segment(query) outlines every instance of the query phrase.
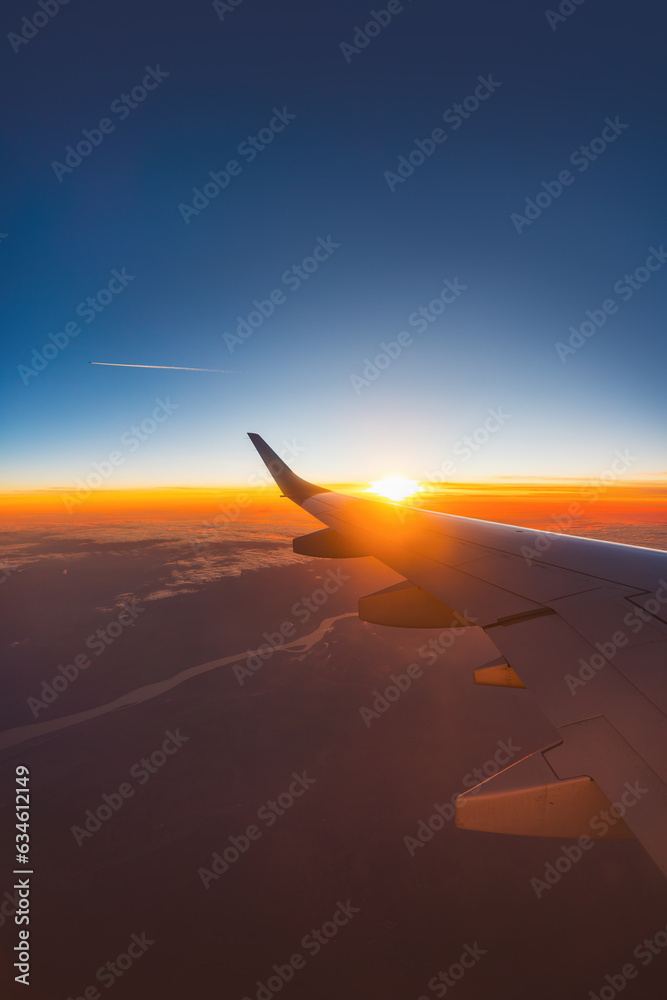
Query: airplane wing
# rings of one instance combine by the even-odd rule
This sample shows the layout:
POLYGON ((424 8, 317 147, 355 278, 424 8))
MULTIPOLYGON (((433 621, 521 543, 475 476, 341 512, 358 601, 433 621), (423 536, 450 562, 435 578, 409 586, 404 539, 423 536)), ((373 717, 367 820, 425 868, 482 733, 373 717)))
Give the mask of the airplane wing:
POLYGON ((373 556, 403 576, 405 582, 359 600, 361 619, 392 626, 445 628, 469 622, 484 629, 501 654, 502 664, 473 671, 475 683, 529 689, 557 730, 552 744, 503 770, 457 798, 456 824, 461 828, 525 835, 574 838, 631 837, 638 839, 663 873, 667 875, 667 552, 466 518, 341 494, 318 486, 296 476, 258 434, 248 434, 283 494, 328 527, 294 540, 295 552, 323 557, 373 556))

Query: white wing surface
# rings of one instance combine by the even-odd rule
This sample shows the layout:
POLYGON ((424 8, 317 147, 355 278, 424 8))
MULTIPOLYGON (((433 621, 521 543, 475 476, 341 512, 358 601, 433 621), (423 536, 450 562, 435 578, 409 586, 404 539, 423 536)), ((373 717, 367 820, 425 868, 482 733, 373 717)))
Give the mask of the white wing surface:
POLYGON ((293 541, 296 552, 323 557, 373 556, 403 576, 406 582, 359 601, 360 618, 385 625, 442 628, 462 624, 462 611, 491 638, 506 664, 474 671, 475 683, 529 688, 557 730, 553 744, 500 772, 457 799, 457 825, 462 828, 517 834, 560 837, 636 837, 663 872, 667 875, 667 552, 511 526, 352 497, 325 489, 298 478, 257 434, 248 435, 284 494, 328 527, 293 541))

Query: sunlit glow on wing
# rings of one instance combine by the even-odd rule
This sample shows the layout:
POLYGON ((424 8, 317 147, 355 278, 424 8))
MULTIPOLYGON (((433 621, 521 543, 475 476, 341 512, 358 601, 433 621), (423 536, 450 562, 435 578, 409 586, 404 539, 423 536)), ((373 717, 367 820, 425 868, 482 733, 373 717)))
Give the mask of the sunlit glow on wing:
POLYGON ((419 481, 409 480, 401 476, 390 476, 371 483, 370 488, 365 492, 372 492, 386 497, 394 501, 401 501, 415 494, 419 489, 419 481))

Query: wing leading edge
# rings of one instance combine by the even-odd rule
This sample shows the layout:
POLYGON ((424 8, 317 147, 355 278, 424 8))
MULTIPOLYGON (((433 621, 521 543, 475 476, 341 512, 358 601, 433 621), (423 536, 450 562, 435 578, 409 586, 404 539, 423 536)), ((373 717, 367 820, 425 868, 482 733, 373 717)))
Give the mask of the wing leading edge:
POLYGON ((298 478, 256 433, 248 435, 283 493, 327 527, 294 541, 295 552, 325 557, 374 556, 404 577, 404 583, 359 600, 361 619, 402 627, 444 627, 463 624, 481 626, 500 652, 505 664, 475 672, 475 682, 530 689, 555 727, 554 743, 504 770, 458 798, 456 822, 462 828, 528 835, 564 837, 636 837, 664 874, 667 870, 667 552, 464 518, 336 493, 298 478))

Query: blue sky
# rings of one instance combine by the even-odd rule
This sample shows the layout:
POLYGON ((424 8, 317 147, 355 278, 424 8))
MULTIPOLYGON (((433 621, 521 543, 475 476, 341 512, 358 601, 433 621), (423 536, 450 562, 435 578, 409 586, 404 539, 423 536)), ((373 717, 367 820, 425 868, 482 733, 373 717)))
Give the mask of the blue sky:
MULTIPOLYGON (((628 478, 665 473, 665 287, 664 64, 656 5, 586 2, 552 27, 541 4, 413 1, 374 28, 367 4, 245 1, 221 16, 213 6, 124 1, 90 6, 67 4, 23 44, 7 39, 3 63, 9 102, 3 160, 5 197, 0 222, 5 275, 3 396, 9 429, 3 449, 6 488, 69 486, 116 450, 124 454, 109 486, 245 484, 260 464, 244 432, 259 431, 277 449, 296 441, 295 468, 309 478, 328 482, 373 479, 394 471, 421 480, 454 460, 454 478, 509 476, 600 476, 619 451, 630 456, 628 478), (194 215, 181 207, 234 160, 223 189, 194 215), (236 374, 92 367, 90 361, 232 369, 236 374), (459 291, 425 327, 413 315, 441 296, 447 280, 459 291), (38 373, 36 355, 70 323, 79 328, 38 373), (239 321, 272 301, 244 342, 233 343, 239 321), (150 427, 157 400, 168 401, 169 417, 150 427), (513 222, 542 191, 530 223, 513 222), (65 150, 93 138, 80 163, 65 150), (591 336, 571 334, 591 317, 599 319, 591 336), (465 435, 484 443, 461 460, 465 435), (490 411, 505 415, 485 436, 490 411), (557 196, 557 178, 566 169, 570 178, 557 196), (145 421, 140 447, 127 445, 145 421), (100 312, 85 311, 90 296, 100 312)), ((20 20, 39 8, 11 2, 4 11, 5 34, 31 33, 20 20)))

